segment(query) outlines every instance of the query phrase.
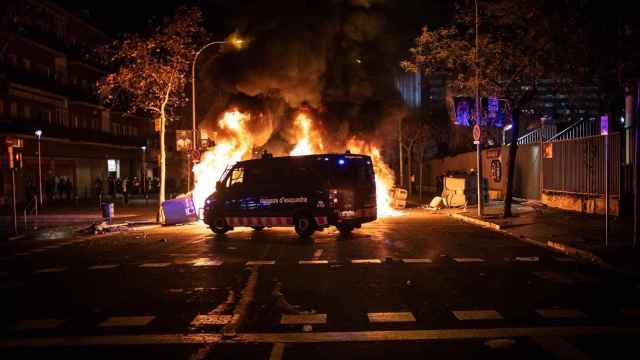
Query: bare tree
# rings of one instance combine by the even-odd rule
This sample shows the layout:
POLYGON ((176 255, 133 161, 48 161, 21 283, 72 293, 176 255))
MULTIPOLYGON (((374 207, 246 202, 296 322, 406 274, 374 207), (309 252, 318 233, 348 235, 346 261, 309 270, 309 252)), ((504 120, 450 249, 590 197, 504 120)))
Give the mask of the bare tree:
POLYGON ((108 54, 111 65, 115 67, 116 71, 106 76, 97 83, 98 92, 105 102, 125 108, 132 112, 144 112, 160 119, 160 183, 158 220, 163 221, 161 205, 165 198, 166 168, 165 131, 168 119, 172 119, 175 111, 188 101, 186 87, 192 59, 198 48, 207 36, 202 26, 202 15, 198 8, 180 8, 173 18, 167 18, 147 35, 130 34, 103 50, 108 54))

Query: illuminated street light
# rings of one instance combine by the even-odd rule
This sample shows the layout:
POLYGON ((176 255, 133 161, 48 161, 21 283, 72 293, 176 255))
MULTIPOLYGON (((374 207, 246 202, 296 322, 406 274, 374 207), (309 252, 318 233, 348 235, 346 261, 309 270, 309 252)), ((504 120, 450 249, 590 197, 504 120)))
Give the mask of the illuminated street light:
POLYGON ((38 166, 39 188, 39 192, 38 194, 39 198, 38 200, 42 206, 42 181, 41 160, 41 143, 40 141, 42 133, 42 130, 38 129, 38 130, 34 131, 38 141, 38 166))

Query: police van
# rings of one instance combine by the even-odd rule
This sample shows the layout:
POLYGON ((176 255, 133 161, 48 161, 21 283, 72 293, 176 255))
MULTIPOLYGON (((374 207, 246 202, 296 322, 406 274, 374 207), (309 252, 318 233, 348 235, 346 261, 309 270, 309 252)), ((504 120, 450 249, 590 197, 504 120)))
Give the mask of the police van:
POLYGON ((358 228, 364 223, 376 220, 376 188, 372 163, 370 156, 347 153, 341 154, 327 154, 300 156, 273 157, 267 154, 260 159, 241 161, 228 168, 216 184, 216 191, 207 198, 204 206, 204 222, 209 225, 214 233, 222 234, 239 226, 251 227, 259 231, 267 227, 293 227, 300 237, 307 237, 318 231, 333 225, 342 233, 350 233, 354 228, 358 228))

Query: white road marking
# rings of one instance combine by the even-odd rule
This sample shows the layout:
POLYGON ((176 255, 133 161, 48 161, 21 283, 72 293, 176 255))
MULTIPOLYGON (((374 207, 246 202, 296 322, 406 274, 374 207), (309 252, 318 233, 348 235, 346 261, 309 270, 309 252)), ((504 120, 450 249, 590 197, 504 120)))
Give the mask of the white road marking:
POLYGON ((206 325, 224 325, 228 323, 232 320, 232 315, 223 315, 213 314, 211 315, 198 315, 191 321, 191 325, 195 326, 206 325))
POLYGON ((106 264, 102 265, 97 265, 91 266, 87 269, 90 270, 100 270, 111 269, 115 268, 119 266, 119 264, 106 264))
POLYGON ((191 259, 176 259, 172 262, 176 265, 191 265, 197 260, 191 259))
POLYGON ((325 324, 327 319, 327 314, 283 314, 280 323, 283 325, 294 325, 317 324, 325 324))
POLYGON ((411 312, 381 312, 377 313, 367 313, 370 322, 374 323, 379 322, 415 322, 416 320, 411 312))
POLYGON ((275 343, 270 354, 269 360, 281 360, 283 356, 284 352, 285 344, 281 343, 275 343))
POLYGON ((323 249, 319 249, 314 252, 313 257, 314 259, 318 259, 322 254, 324 250, 323 249))
POLYGON ((297 262, 300 264, 328 264, 328 260, 301 260, 297 262))
POLYGON ((585 359, 591 359, 591 356, 583 352, 570 343, 560 337, 550 336, 544 336, 540 337, 534 337, 533 339, 547 354, 551 354, 553 358, 562 359, 574 359, 578 360, 585 359))
POLYGON ((459 320, 464 320, 462 321, 471 320, 498 320, 503 319, 503 316, 495 310, 462 310, 460 311, 452 311, 453 315, 459 320))
POLYGON ((432 260, 427 258, 408 258, 406 259, 402 259, 402 262, 405 263, 432 263, 432 260))
POLYGON ((64 323, 65 319, 55 318, 48 319, 41 319, 23 320, 18 322, 15 326, 11 327, 12 330, 21 330, 44 329, 51 329, 56 328, 64 323))
POLYGON ((516 257, 515 259, 516 261, 525 262, 537 262, 540 260, 538 256, 534 256, 530 257, 516 257))
POLYGON ((3 338, 0 342, 0 348, 68 347, 87 346, 120 345, 194 344, 211 344, 221 342, 244 343, 308 343, 331 342, 364 342, 409 341, 503 338, 552 336, 559 337, 598 336, 636 336, 640 331, 640 326, 572 326, 566 327, 495 328, 457 329, 407 330, 383 331, 371 331, 296 333, 287 332, 281 333, 239 333, 231 340, 223 342, 221 334, 217 333, 125 335, 74 336, 64 337, 45 337, 3 338))
POLYGON ((144 263, 139 266, 139 267, 144 268, 155 268, 166 267, 172 265, 172 263, 168 262, 159 262, 155 263, 144 263))
POLYGON ((274 265, 276 261, 272 260, 253 260, 251 261, 247 261, 245 265, 247 266, 258 265, 274 265))
POLYGON ((455 261, 459 263, 463 263, 478 262, 485 262, 485 260, 481 258, 454 258, 454 262, 455 261))
POLYGON ((352 259, 351 262, 353 264, 380 264, 382 260, 378 259, 352 259))
POLYGON ((223 262, 219 260, 214 260, 207 258, 199 258, 194 261, 193 266, 197 267, 206 266, 220 266, 223 262))
POLYGON ((123 327, 144 326, 151 322, 156 316, 114 316, 116 317, 111 317, 106 320, 99 325, 101 327, 123 327))
POLYGON ((47 268, 36 270, 34 273, 38 274, 43 273, 53 273, 62 272, 66 270, 68 268, 64 267, 60 267, 58 268, 47 268))
POLYGON ((553 319, 583 319, 588 317, 587 315, 579 310, 575 309, 560 309, 553 308, 549 309, 539 309, 535 311, 544 318, 553 319))

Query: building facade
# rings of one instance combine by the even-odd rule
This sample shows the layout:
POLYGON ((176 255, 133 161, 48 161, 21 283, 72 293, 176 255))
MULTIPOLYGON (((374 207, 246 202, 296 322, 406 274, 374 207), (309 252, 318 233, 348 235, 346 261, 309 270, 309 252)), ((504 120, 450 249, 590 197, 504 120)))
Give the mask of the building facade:
MULTIPOLYGON (((106 69, 102 68, 91 54, 97 48, 111 39, 83 16, 48 1, 19 0, 2 5, 0 64, 0 136, 24 139, 23 168, 16 174, 18 179, 16 184, 18 202, 24 201, 38 185, 38 170, 40 164, 42 171, 43 195, 49 195, 51 183, 66 179, 71 181, 73 195, 82 199, 96 196, 94 184, 98 178, 105 184, 108 176, 133 178, 142 176, 142 157, 146 156, 148 175, 152 174, 155 166, 153 149, 147 147, 147 140, 154 134, 152 119, 111 110, 102 106, 96 93, 96 81, 106 74, 106 69), (35 134, 38 129, 43 133, 39 138, 35 134), (38 140, 41 151, 38 155, 38 140)), ((3 162, 0 171, 0 205, 10 203, 11 189, 11 173, 7 165, 7 148, 3 146, 3 162)))

